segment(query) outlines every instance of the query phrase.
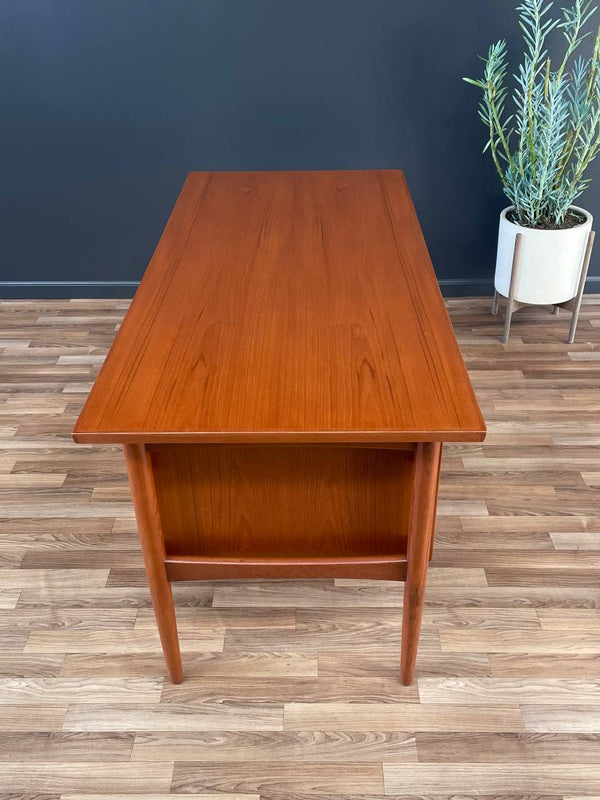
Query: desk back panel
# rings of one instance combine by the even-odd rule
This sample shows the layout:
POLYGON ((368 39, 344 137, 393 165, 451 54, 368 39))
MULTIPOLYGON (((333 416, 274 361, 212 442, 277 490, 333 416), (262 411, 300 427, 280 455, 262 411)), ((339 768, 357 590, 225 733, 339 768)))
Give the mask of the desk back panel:
POLYGON ((413 450, 308 446, 208 446, 191 444, 178 446, 154 446, 151 451, 154 478, 167 555, 245 558, 287 558, 405 554, 414 466, 413 450))

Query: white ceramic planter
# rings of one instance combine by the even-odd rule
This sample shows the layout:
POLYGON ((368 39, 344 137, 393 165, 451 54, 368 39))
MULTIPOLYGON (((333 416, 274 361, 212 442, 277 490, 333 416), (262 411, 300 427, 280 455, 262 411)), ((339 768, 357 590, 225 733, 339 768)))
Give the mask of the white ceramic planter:
POLYGON ((523 234, 519 278, 514 298, 518 302, 531 304, 550 305, 561 303, 573 298, 577 293, 587 240, 592 227, 593 217, 582 208, 572 206, 574 210, 581 212, 587 218, 584 224, 564 230, 541 230, 524 227, 511 222, 505 217, 512 207, 503 210, 500 219, 495 281, 495 289, 506 298, 509 293, 515 239, 517 233, 523 234))

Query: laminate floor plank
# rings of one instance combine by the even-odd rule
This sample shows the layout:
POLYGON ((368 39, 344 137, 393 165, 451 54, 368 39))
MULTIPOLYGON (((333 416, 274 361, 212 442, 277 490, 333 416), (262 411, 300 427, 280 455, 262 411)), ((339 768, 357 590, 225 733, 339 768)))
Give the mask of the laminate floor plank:
POLYGON ((10 609, 14 609, 19 599, 21 593, 21 589, 6 589, 4 590, 0 590, 0 610, 10 609))
POLYGON ((500 538, 491 537, 486 531, 476 530, 470 531, 466 530, 462 529, 447 531, 436 530, 436 554, 450 549, 469 550, 491 549, 496 550, 502 549, 512 551, 517 550, 542 550, 546 551, 555 549, 556 545, 551 534, 545 531, 505 531, 500 538))
POLYGON ((305 586, 299 581, 268 582, 252 583, 240 582, 236 585, 216 586, 212 604, 214 608, 260 607, 275 608, 356 608, 363 607, 376 609, 386 607, 401 608, 403 599, 401 586, 372 582, 370 586, 356 588, 335 586, 333 581, 307 581, 305 586))
MULTIPOLYGON (((30 633, 24 649, 28 653, 113 653, 117 654, 128 653, 162 652, 157 630, 126 630, 118 629, 89 630, 75 629, 35 630, 30 633)), ((181 652, 193 651, 219 651, 223 649, 223 631, 207 632, 183 631, 180 637, 181 652)))
MULTIPOLYGON (((161 793, 144 794, 126 792, 126 794, 121 793, 105 794, 87 794, 66 792, 61 795, 60 800, 173 800, 174 795, 170 793, 165 794, 161 793)), ((258 794, 220 793, 216 794, 203 792, 202 794, 186 793, 185 800, 262 800, 258 794)), ((21 800, 46 800, 46 798, 24 798, 21 800)), ((0 794, 0 800, 4 800, 3 796, 0 794)), ((6 800, 17 800, 14 797, 6 800)), ((48 798, 48 800, 54 800, 54 798, 48 798)))
POLYGON ((415 736, 419 762, 427 763, 448 763, 463 764, 467 752, 469 762, 496 763, 544 763, 556 761, 566 764, 571 762, 577 763, 600 764, 600 733, 591 734, 535 733, 495 733, 419 733, 415 736))
POLYGON ((539 618, 540 624, 543 630, 574 630, 593 631, 600 632, 600 609, 563 609, 559 610, 551 609, 538 609, 537 613, 539 618))
POLYGON ((0 653, 0 678, 58 677, 62 669, 65 656, 61 654, 26 656, 21 652, 12 654, 0 653))
POLYGON ((37 588, 56 588, 67 587, 96 588, 105 586, 108 577, 109 569, 54 569, 50 570, 42 569, 15 569, 13 570, 0 570, 0 588, 14 589, 37 588))
POLYGON ((110 761, 112 762, 75 762, 59 763, 55 761, 47 762, 14 762, 8 763, 0 763, 0 785, 10 786, 12 791, 57 791, 62 793, 66 791, 93 792, 97 790, 104 791, 127 792, 144 791, 149 793, 169 791, 173 772, 173 764, 169 762, 143 763, 110 761))
POLYGON ((417 763, 417 753, 415 737, 409 734, 393 732, 351 731, 247 732, 232 732, 224 731, 207 733, 136 733, 131 760, 151 761, 162 759, 177 761, 204 761, 224 763, 245 761, 322 762, 355 760, 360 762, 417 763))
POLYGON ((4 551, 8 548, 19 549, 25 552, 32 550, 39 551, 51 550, 55 552, 71 550, 85 550, 89 553, 93 550, 105 550, 110 547, 117 551, 122 550, 127 551, 137 544, 131 541, 131 534, 91 533, 86 534, 83 532, 79 533, 67 531, 60 533, 49 532, 35 533, 0 533, 0 546, 4 551))
MULTIPOLYGON (((362 623, 332 625, 316 631, 298 628, 294 631, 267 629, 252 630, 244 629, 228 629, 225 633, 225 639, 223 649, 227 652, 242 650, 270 651, 278 649, 287 649, 299 652, 316 652, 326 649, 330 651, 351 649, 360 640, 361 651, 367 652, 384 648, 400 647, 401 633, 401 626, 380 626, 374 621, 370 623, 362 623)), ((440 648, 438 630, 422 629, 420 644, 422 652, 439 652, 440 648)))
POLYGON ((53 731, 25 733, 16 732, 0 733, 0 761, 39 761, 46 762, 56 760, 60 762, 121 761, 130 761, 135 738, 133 733, 70 733, 53 731))
POLYGON ((354 728, 367 731, 376 730, 401 731, 498 731, 513 732, 525 729, 519 705, 493 706, 445 705, 401 703, 388 704, 338 703, 287 703, 284 708, 284 730, 348 730, 354 728))
MULTIPOLYGON (((173 800, 174 795, 170 793, 166 794, 161 793, 143 794, 134 793, 96 794, 87 794, 66 792, 61 795, 60 800, 173 800)), ((185 800, 262 800, 258 794, 220 793, 216 794, 203 792, 202 794, 186 793, 185 800)), ((9 798, 6 800, 16 800, 16 798, 9 798)), ((38 798, 37 800, 46 800, 46 798, 38 798)), ((0 800, 4 800, 1 794, 0 800)), ((30 800, 24 797, 23 800, 30 800)))
POLYGON ((71 703, 107 703, 111 704, 126 703, 159 703, 164 680, 155 678, 98 678, 94 681, 82 678, 61 678, 0 678, 0 712, 2 705, 23 705, 27 704, 38 705, 43 702, 49 704, 65 705, 71 703))
MULTIPOLYGON (((262 678, 299 678, 318 677, 318 662, 316 654, 297 653, 280 651, 255 653, 242 651, 233 653, 211 652, 205 653, 197 652, 183 653, 183 659, 186 677, 190 679, 217 677, 231 679, 255 677, 262 678)), ((95 670, 104 676, 125 677, 164 676, 164 661, 162 653, 150 654, 132 654, 65 654, 60 672, 61 676, 82 677, 88 676, 95 670)), ((0 658, 0 675, 2 662, 0 658)))
MULTIPOLYGON (((518 557, 519 571, 533 570, 546 576, 544 570, 571 570, 576 571, 578 575, 588 571, 597 573, 600 568, 600 553, 579 550, 574 552, 557 550, 539 551, 519 550, 518 557)), ((485 549, 468 551, 455 549, 437 549, 435 555, 435 559, 432 563, 432 568, 436 566, 444 567, 455 566, 464 567, 474 563, 483 566, 488 577, 488 583, 492 584, 489 578, 490 570, 512 569, 515 564, 515 555, 512 551, 485 549)))
MULTIPOLYGON (((371 653, 358 653, 354 651, 342 651, 340 652, 321 652, 317 653, 318 663, 318 675, 324 677, 383 677, 397 680, 400 668, 400 653, 386 651, 371 653)), ((419 653, 417 659, 417 671, 420 676, 437 676, 442 672, 445 676, 473 677, 490 675, 490 661, 487 654, 453 654, 449 656, 439 653, 419 653)))
MULTIPOLYGON (((110 534, 116 524, 113 520, 104 518, 95 519, 91 517, 86 523, 85 530, 82 530, 81 523, 78 519, 72 519, 67 517, 49 519, 25 518, 18 520, 8 519, 0 519, 0 537, 8 536, 14 539, 35 540, 35 536, 46 537, 51 536, 56 538, 57 543, 63 537, 74 537, 81 542, 80 546, 85 547, 86 538, 110 534)), ((51 456, 53 464, 61 455, 72 463, 74 453, 70 452, 55 451, 53 447, 47 447, 37 458, 41 458, 43 463, 47 463, 51 456)))
POLYGON ((422 624, 428 628, 443 629, 480 629, 491 628, 495 630, 501 628, 515 629, 513 628, 540 630, 541 624, 535 608, 496 608, 492 614, 489 606, 474 608, 450 608, 446 607, 437 611, 429 607, 425 609, 422 624))
MULTIPOLYGON (((482 568, 474 565, 467 567, 442 567, 434 565, 428 572, 427 584, 433 591, 441 589, 460 586, 478 588, 487 587, 486 571, 482 568)), ((335 579, 335 587, 356 588, 367 588, 371 585, 372 581, 360 579, 335 579)), ((382 586, 389 585, 398 590, 398 585, 390 581, 380 581, 382 586)))
MULTIPOLYGON (((85 551, 71 550, 30 550, 26 551, 22 565, 24 569, 38 569, 67 568, 71 569, 84 568, 89 562, 89 555, 85 551)), ((94 553, 94 568, 110 568, 116 566, 120 568, 143 568, 143 560, 139 551, 109 550, 105 551, 96 549, 94 553)))
POLYGON ((555 549, 560 550, 568 549, 573 550, 600 550, 600 530, 596 531, 570 532, 560 532, 553 531, 549 533, 555 549))
POLYGON ((527 731, 543 733, 571 732, 576 733, 588 733, 593 734, 600 731, 600 710, 599 706, 582 705, 560 706, 545 704, 547 705, 530 705, 522 707, 522 713, 525 725, 527 731))
MULTIPOLYGON (((445 604, 439 610, 427 607, 424 612, 422 624, 428 628, 443 629, 464 628, 527 628, 540 629, 540 622, 536 608, 497 608, 492 618, 488 607, 478 608, 452 608, 445 604)), ((297 629, 305 631, 326 630, 346 626, 374 626, 394 628, 401 627, 402 621, 401 612, 395 608, 375 608, 371 609, 359 608, 333 609, 298 609, 296 613, 297 629)), ((431 593, 433 604, 437 596, 434 588, 431 593)))
POLYGON ((593 705, 600 705, 600 680, 573 678, 429 678, 418 679, 419 696, 422 703, 431 703, 446 704, 451 703, 481 705, 505 703, 564 705, 586 704, 593 705))
POLYGON ((32 630, 55 629, 128 629, 133 630, 136 620, 137 609, 111 609, 93 608, 77 609, 49 607, 44 609, 36 608, 19 608, 19 612, 0 610, 0 629, 19 629, 32 630))
POLYGON ((508 654, 499 654, 493 653, 489 655, 491 675, 495 677, 538 677, 596 679, 600 679, 600 655, 563 654, 557 653, 550 655, 508 654))
POLYGON ((452 793, 471 795, 484 795, 493 787, 495 796, 549 792, 555 792, 560 794, 577 792, 592 793, 600 791, 600 773, 597 764, 585 764, 569 763, 568 768, 561 764, 523 764, 514 762, 509 764, 482 763, 440 764, 420 764, 405 770, 399 765, 384 765, 385 793, 407 794, 452 793))
MULTIPOLYGON (((19 608, 42 608, 46 607, 67 609, 76 608, 103 609, 152 608, 150 593, 147 586, 131 587, 73 588, 69 586, 63 589, 56 587, 41 587, 22 589, 17 602, 19 608)), ((182 584, 176 584, 173 591, 175 604, 178 608, 189 607, 208 607, 212 604, 213 590, 193 587, 182 584)))
POLYGON ((62 729, 68 705, 61 705, 52 706, 41 703, 34 706, 30 705, 22 706, 17 705, 11 706, 3 706, 0 716, 0 731, 13 731, 32 732, 57 731, 62 729))
MULTIPOLYGON (((556 514, 524 515, 512 514, 461 519, 462 528, 466 531, 472 531, 476 530, 496 533, 513 532, 547 531, 560 532, 584 532, 590 530, 600 530, 600 517, 596 515, 590 515, 586 513, 578 514, 556 514)), ((551 458, 552 454, 547 455, 551 458)))
POLYGON ((304 678, 279 677, 276 682, 270 677, 264 678, 260 677, 246 678, 238 676, 233 684, 229 677, 212 677, 188 678, 184 683, 177 685, 166 684, 160 702, 193 705, 208 703, 263 702, 316 702, 355 702, 374 703, 419 702, 419 694, 416 685, 403 686, 396 676, 389 678, 364 677, 304 678))
MULTIPOLYGON (((258 629, 262 628, 273 629, 294 629, 296 625, 296 616, 293 610, 272 608, 268 609, 229 609, 207 608, 182 608, 177 611, 177 622, 179 630, 206 630, 213 631, 231 629, 258 629)), ((141 609, 137 614, 135 625, 135 630, 150 629, 156 629, 156 624, 153 609, 141 609)))
POLYGON ((206 731, 217 730, 262 731, 283 730, 283 704, 267 703, 239 703, 234 705, 213 703, 206 703, 193 706, 170 704, 102 706, 82 705, 71 703, 64 722, 63 731, 96 731, 100 732, 129 730, 138 731, 206 731))
POLYGON ((253 761, 223 764, 219 763, 176 762, 172 787, 175 793, 210 791, 225 792, 258 792, 262 795, 266 792, 286 793, 299 792, 322 795, 335 792, 352 792, 360 794, 384 791, 381 765, 368 762, 303 763, 299 765, 294 762, 259 762, 253 761))
MULTIPOLYGON (((479 608, 490 610, 489 619, 493 623, 495 613, 504 609, 523 608, 538 609, 542 608, 561 609, 578 608, 587 609, 600 608, 600 587, 574 586, 493 586, 483 590, 468 588, 462 589, 458 586, 440 590, 435 588, 428 592, 425 602, 426 610, 440 609, 479 608)), ((26 591, 25 589, 18 604, 21 604, 26 591)))
POLYGON ((70 432, 130 302, 125 299, 0 301, 0 800, 166 800, 180 795, 196 800, 590 800, 600 800, 600 400, 600 296, 585 296, 575 344, 565 344, 570 316, 528 307, 515 316, 508 345, 501 345, 502 318, 490 316, 490 298, 452 298, 446 302, 490 432, 483 443, 451 443, 444 448, 434 555, 429 575, 415 685, 403 688, 399 680, 403 584, 390 581, 344 580, 272 580, 192 582, 173 585, 186 680, 174 687, 166 675, 146 580, 121 447, 74 445, 70 432))
POLYGON ((518 628, 510 630, 506 629, 464 630, 443 630, 440 634, 441 652, 476 652, 537 654, 541 655, 570 653, 584 655, 600 654, 600 633, 596 632, 565 630, 540 631, 530 630, 525 634, 518 628))

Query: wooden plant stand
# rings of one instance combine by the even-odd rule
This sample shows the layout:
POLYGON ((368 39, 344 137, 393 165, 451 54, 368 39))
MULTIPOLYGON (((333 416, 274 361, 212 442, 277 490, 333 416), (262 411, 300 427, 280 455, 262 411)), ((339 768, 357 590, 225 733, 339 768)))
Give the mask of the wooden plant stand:
MULTIPOLYGON (((572 312, 571 324, 567 342, 571 345, 574 341, 585 284, 595 237, 595 231, 590 231, 586 244, 577 293, 575 297, 567 301, 552 306, 554 315, 558 314, 561 308, 572 312)), ((508 342, 513 313, 523 307, 531 304, 520 302, 514 299, 519 280, 521 261, 523 234, 518 233, 515 238, 515 247, 514 247, 508 298, 506 298, 505 319, 502 340, 503 345, 508 342)), ((500 297, 505 297, 495 290, 492 305, 492 314, 497 316, 500 297)))

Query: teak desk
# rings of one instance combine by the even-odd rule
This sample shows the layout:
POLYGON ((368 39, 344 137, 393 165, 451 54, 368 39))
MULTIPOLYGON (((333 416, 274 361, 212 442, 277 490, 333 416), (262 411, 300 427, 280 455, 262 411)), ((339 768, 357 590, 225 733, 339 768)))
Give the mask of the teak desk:
POLYGON ((413 680, 429 559, 432 551, 442 442, 483 440, 486 430, 442 300, 407 186, 401 171, 190 173, 144 277, 73 432, 77 443, 123 443, 148 580, 170 680, 180 682, 183 676, 170 581, 214 579, 338 577, 405 581, 401 679, 407 685, 413 680))

